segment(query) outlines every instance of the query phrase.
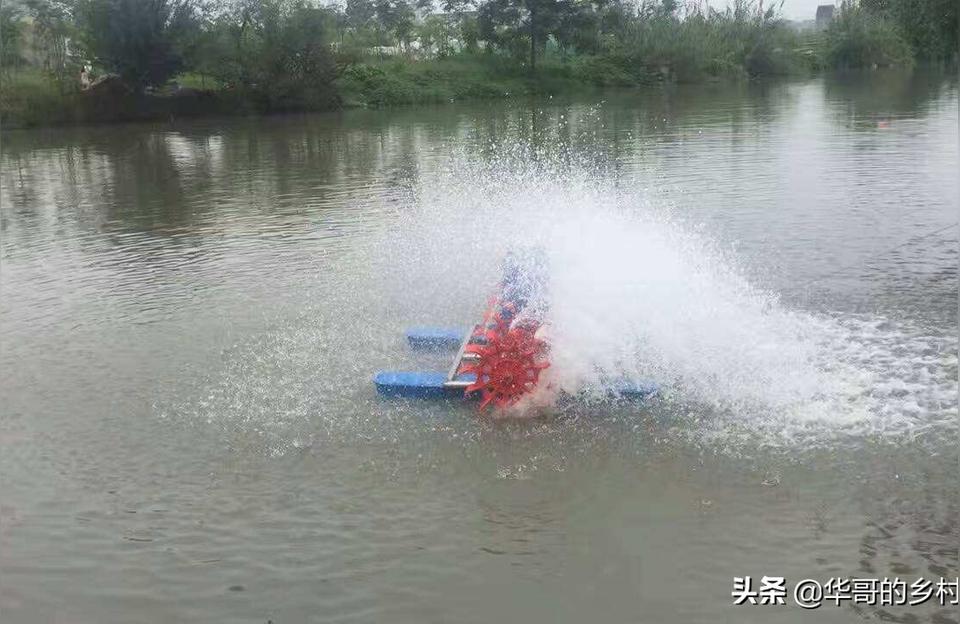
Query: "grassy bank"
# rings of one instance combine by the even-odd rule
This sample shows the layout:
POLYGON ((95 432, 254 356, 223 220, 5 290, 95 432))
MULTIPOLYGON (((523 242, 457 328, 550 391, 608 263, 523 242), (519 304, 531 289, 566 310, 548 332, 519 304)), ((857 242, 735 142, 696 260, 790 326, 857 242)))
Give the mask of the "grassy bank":
POLYGON ((508 59, 491 55, 463 55, 424 61, 397 59, 382 61, 373 60, 348 66, 335 81, 345 107, 380 107, 415 104, 440 103, 476 99, 493 99, 526 95, 552 95, 566 92, 589 91, 593 86, 578 76, 571 66, 552 62, 543 63, 533 75, 508 59))
MULTIPOLYGON (((641 88, 664 82, 686 83, 757 80, 842 69, 911 66, 915 55, 897 22, 882 12, 866 10, 861 4, 844 3, 826 31, 799 32, 769 11, 762 16, 749 0, 739 0, 727 11, 694 12, 678 18, 674 4, 645 4, 638 14, 620 15, 603 28, 601 22, 581 24, 573 34, 556 26, 556 35, 545 30, 533 46, 519 23, 486 33, 488 45, 455 52, 447 46, 443 53, 374 46, 368 41, 345 39, 330 45, 328 12, 299 3, 262 0, 273 12, 252 25, 227 14, 206 27, 197 26, 186 39, 194 42, 176 54, 164 47, 169 67, 162 78, 142 83, 122 74, 127 51, 95 73, 113 78, 81 92, 72 69, 46 73, 24 63, 4 67, 0 77, 0 123, 5 127, 164 119, 192 116, 331 110, 346 107, 383 107, 524 96, 588 92, 601 88, 641 88)), ((424 31, 422 41, 437 39, 424 31)), ((347 28, 355 38, 362 30, 347 28)), ((158 31, 157 38, 173 35, 158 31)), ((135 0, 110 0, 116 4, 135 0)))
POLYGON ((596 90, 594 81, 582 79, 571 65, 547 63, 533 76, 503 60, 468 56, 422 61, 398 59, 371 60, 346 66, 334 82, 333 97, 321 102, 296 102, 276 110, 258 94, 220 87, 213 81, 190 77, 179 82, 180 90, 138 95, 120 89, 70 90, 64 92, 53 79, 39 72, 21 72, 0 78, 0 125, 5 128, 119 121, 153 120, 208 115, 263 114, 287 111, 323 111, 341 108, 376 108, 409 105, 446 103, 466 100, 495 99, 532 95, 552 95, 596 90))
POLYGON ((117 121, 153 120, 206 115, 263 114, 286 111, 321 111, 342 108, 375 108, 529 96, 596 92, 602 88, 639 88, 663 82, 695 82, 708 79, 747 80, 751 74, 743 67, 710 60, 711 67, 701 69, 685 65, 679 68, 660 57, 655 64, 635 64, 629 56, 577 56, 564 60, 544 58, 534 74, 508 57, 486 54, 461 54, 439 59, 417 60, 401 58, 369 59, 344 66, 335 79, 328 97, 319 102, 294 101, 277 110, 256 93, 230 89, 210 79, 202 80, 194 75, 176 78, 177 88, 139 95, 116 86, 88 91, 63 90, 54 79, 38 71, 18 72, 0 78, 0 124, 6 128, 117 121))
POLYGON ((255 111, 247 101, 227 91, 186 89, 152 94, 132 92, 116 83, 88 91, 64 87, 57 80, 39 71, 23 71, 0 76, 0 127, 10 128, 110 122, 163 120, 182 117, 235 114, 255 111))
POLYGON ((692 83, 713 80, 742 80, 780 76, 808 75, 824 67, 827 47, 825 36, 798 33, 779 20, 764 20, 729 12, 693 15, 681 21, 669 15, 626 23, 615 39, 597 43, 594 52, 577 52, 549 40, 540 52, 536 71, 531 72, 528 62, 515 54, 477 51, 428 60, 368 59, 350 63, 341 71, 335 83, 345 105, 374 107, 500 97, 524 94, 553 94, 591 90, 598 87, 640 87, 661 82, 692 83))
POLYGON ((663 82, 737 81, 806 75, 823 70, 908 66, 915 62, 951 63, 957 60, 957 0, 843 0, 828 29, 804 32, 778 15, 778 7, 752 0, 732 0, 723 11, 704 4, 662 0, 586 2, 563 0, 449 0, 443 13, 417 14, 413 0, 352 0, 342 7, 304 0, 248 0, 212 4, 198 0, 33 0, 0 5, 0 121, 5 127, 151 119, 214 114, 265 114, 277 112, 329 110, 344 107, 379 107, 544 94, 556 95, 608 87, 639 88, 663 82), (81 91, 97 76, 105 80, 81 91))
POLYGON ((758 28, 749 38, 719 31, 715 27, 690 22, 677 29, 659 28, 636 34, 635 41, 600 54, 545 54, 534 73, 513 58, 499 54, 467 53, 429 60, 390 59, 384 60, 371 59, 347 66, 334 82, 345 106, 378 107, 541 94, 552 95, 590 91, 606 87, 643 87, 664 82, 692 83, 716 80, 735 81, 776 77, 809 75, 821 69, 824 63, 822 38, 798 36, 778 27, 770 27, 765 33, 758 28))

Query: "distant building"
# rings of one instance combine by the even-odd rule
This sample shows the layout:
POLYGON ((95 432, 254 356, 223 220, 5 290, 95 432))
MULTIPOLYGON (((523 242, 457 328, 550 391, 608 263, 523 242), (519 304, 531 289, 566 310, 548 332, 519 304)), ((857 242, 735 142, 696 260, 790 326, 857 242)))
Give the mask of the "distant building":
POLYGON ((817 7, 815 21, 817 29, 825 29, 832 20, 834 16, 835 6, 833 5, 820 5, 817 7))

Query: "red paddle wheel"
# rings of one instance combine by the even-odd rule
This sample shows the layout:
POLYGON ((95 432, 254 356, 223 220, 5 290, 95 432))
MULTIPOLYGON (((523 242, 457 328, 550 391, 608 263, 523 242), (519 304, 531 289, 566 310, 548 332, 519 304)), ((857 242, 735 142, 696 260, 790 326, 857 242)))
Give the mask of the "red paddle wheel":
POLYGON ((475 335, 485 338, 485 344, 470 344, 467 351, 474 358, 460 368, 460 373, 474 373, 477 379, 465 389, 465 394, 481 391, 480 411, 490 406, 502 409, 512 406, 525 394, 531 392, 539 381, 540 372, 550 366, 546 359, 546 344, 535 336, 540 323, 530 322, 518 322, 512 325, 510 319, 514 317, 512 305, 508 304, 498 312, 485 315, 485 325, 477 328, 475 335))

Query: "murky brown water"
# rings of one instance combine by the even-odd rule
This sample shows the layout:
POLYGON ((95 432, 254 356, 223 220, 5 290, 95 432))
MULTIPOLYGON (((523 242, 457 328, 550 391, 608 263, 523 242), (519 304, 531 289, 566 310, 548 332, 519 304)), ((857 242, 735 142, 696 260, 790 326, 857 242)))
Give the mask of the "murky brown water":
MULTIPOLYGON (((934 601, 910 608, 831 603, 811 612, 785 607, 730 605, 734 576, 832 577, 958 576, 958 455, 957 435, 958 92, 956 80, 927 74, 852 76, 766 86, 700 87, 604 96, 603 100, 487 103, 333 115, 8 132, 2 136, 0 318, 0 610, 4 622, 586 622, 958 621, 957 610, 934 601), (437 238, 457 239, 467 225, 422 230, 433 204, 416 204, 432 194, 438 214, 456 217, 458 205, 484 202, 483 187, 457 164, 496 162, 506 151, 555 165, 562 180, 571 160, 595 166, 602 194, 641 198, 679 228, 694 230, 727 249, 740 274, 778 299, 771 323, 798 321, 829 345, 828 358, 865 372, 849 399, 855 419, 813 395, 801 407, 822 406, 812 419, 789 410, 739 410, 705 403, 680 382, 650 406, 588 406, 527 423, 497 424, 475 418, 471 406, 377 400, 369 384, 377 368, 445 367, 444 359, 407 353, 401 331, 411 323, 469 324, 485 294, 482 244, 465 244, 461 257, 436 240, 435 254, 418 249, 437 238)), ((695 352, 668 351, 664 370, 701 371, 720 380, 740 364, 711 365, 695 352)), ((714 304, 721 311, 750 297, 730 301, 677 295, 664 316, 643 308, 650 323, 714 304)), ((748 368, 723 388, 755 399, 748 368)), ((737 359, 736 319, 716 321, 737 359)), ((582 201, 582 193, 562 189, 549 200, 561 204, 582 201)), ((774 370, 772 384, 790 386, 790 368, 774 370)), ((504 215, 492 204, 470 229, 504 215)))

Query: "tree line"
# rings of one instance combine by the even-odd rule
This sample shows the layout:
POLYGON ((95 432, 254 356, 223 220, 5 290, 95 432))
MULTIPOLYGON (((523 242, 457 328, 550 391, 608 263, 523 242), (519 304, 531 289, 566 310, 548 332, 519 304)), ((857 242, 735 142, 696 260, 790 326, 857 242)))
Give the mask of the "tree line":
POLYGON ((173 79, 190 86, 234 93, 263 110, 332 107, 339 103, 338 78, 346 74, 365 85, 379 74, 357 67, 390 58, 416 62, 456 56, 497 60, 500 68, 534 76, 546 62, 567 66, 567 71, 597 84, 635 84, 657 79, 693 80, 705 76, 782 74, 798 68, 878 66, 926 61, 957 61, 957 0, 843 0, 831 25, 822 33, 799 33, 781 18, 776 4, 764 10, 752 0, 735 0, 724 10, 713 9, 703 0, 522 0, 351 0, 329 5, 310 0, 5 0, 0 10, 0 68, 10 84, 10 75, 26 68, 39 69, 65 90, 75 88, 80 67, 89 66, 93 75, 110 75, 134 93, 161 89, 173 79))

